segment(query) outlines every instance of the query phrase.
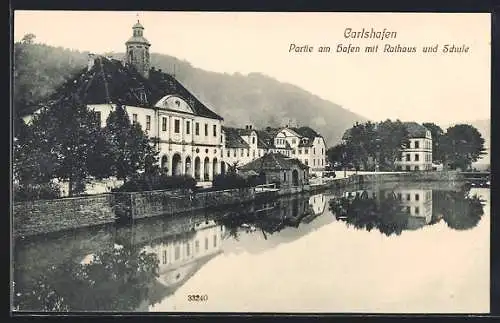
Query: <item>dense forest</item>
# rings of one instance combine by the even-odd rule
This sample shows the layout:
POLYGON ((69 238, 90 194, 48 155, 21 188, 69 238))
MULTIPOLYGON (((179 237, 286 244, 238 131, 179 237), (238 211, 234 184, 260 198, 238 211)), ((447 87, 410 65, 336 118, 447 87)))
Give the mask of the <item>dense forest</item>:
MULTIPOLYGON (((151 53, 152 67, 171 73, 175 73, 175 77, 189 89, 205 104, 224 117, 226 125, 242 127, 246 124, 252 124, 259 129, 268 126, 282 126, 289 122, 300 126, 305 125, 312 127, 324 136, 329 146, 337 144, 346 129, 350 128, 356 121, 362 122, 367 119, 343 108, 336 104, 323 99, 296 86, 278 81, 263 74, 255 73, 244 75, 238 73, 232 74, 210 72, 194 67, 188 62, 167 55, 151 53)), ((14 49, 14 103, 15 111, 20 111, 27 105, 36 102, 53 91, 75 72, 86 66, 89 53, 35 43, 33 37, 24 38, 22 42, 16 43, 14 49)), ((122 60, 123 54, 116 53, 109 55, 122 60)))

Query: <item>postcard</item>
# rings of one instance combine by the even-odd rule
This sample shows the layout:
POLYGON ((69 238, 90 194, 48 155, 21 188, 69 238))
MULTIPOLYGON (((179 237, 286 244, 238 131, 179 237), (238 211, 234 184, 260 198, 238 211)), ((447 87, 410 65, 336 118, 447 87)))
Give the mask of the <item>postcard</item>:
POLYGON ((13 57, 12 249, 11 310, 17 314, 28 312, 182 313, 420 313, 490 313, 490 124, 491 14, 476 13, 227 12, 15 11, 13 57))

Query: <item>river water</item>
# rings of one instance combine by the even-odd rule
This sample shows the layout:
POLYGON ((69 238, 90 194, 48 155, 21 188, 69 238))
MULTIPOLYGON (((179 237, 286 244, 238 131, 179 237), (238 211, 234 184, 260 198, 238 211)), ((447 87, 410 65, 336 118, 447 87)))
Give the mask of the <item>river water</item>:
POLYGON ((14 247, 14 269, 13 308, 18 311, 28 311, 215 312, 368 313, 488 313, 489 309, 490 190, 459 185, 423 183, 394 183, 374 186, 358 187, 312 195, 302 195, 218 210, 212 210, 166 218, 159 217, 137 221, 131 224, 111 225, 16 241, 14 247))

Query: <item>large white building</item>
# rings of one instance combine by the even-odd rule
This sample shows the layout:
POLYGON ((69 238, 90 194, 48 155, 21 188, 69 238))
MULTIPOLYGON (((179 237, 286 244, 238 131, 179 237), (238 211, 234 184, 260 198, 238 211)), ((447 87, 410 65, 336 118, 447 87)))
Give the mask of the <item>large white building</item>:
MULTIPOLYGON (((150 43, 144 36, 144 28, 138 21, 132 28, 132 37, 125 42, 126 54, 123 61, 96 55, 89 55, 88 66, 61 87, 40 106, 48 106, 72 94, 76 94, 83 103, 98 113, 103 128, 111 111, 119 105, 124 107, 131 121, 139 124, 155 145, 159 153, 160 166, 166 169, 169 175, 190 175, 200 182, 212 181, 216 175, 226 171, 229 165, 237 164, 241 166, 270 152, 280 152, 287 156, 296 158, 310 166, 312 172, 320 172, 324 169, 326 148, 324 139, 309 127, 256 130, 249 126, 242 129, 223 127, 223 118, 201 102, 171 75, 150 66, 150 43)), ((31 120, 33 113, 24 116, 26 123, 31 120)))
MULTIPOLYGON (((169 175, 189 174, 199 181, 209 181, 221 171, 223 142, 221 133, 223 118, 204 105, 179 82, 171 75, 150 67, 149 41, 143 35, 144 28, 138 21, 133 27, 132 37, 126 42, 126 55, 123 62, 107 57, 89 55, 88 67, 56 91, 44 104, 48 106, 70 94, 77 94, 84 104, 98 113, 102 126, 106 126, 106 120, 112 110, 118 105, 123 106, 132 122, 139 123, 144 131, 155 144, 159 152, 161 167, 166 168, 169 175)), ((25 121, 29 122, 30 116, 26 116, 25 121)))

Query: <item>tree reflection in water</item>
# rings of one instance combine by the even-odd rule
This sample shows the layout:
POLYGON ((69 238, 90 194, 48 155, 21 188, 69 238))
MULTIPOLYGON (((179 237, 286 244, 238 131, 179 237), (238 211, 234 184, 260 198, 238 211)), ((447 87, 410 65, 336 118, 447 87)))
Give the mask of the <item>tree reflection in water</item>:
POLYGON ((36 279, 29 281, 23 281, 19 274, 15 277, 14 296, 14 306, 15 310, 28 311, 123 311, 136 309, 147 297, 148 287, 158 275, 158 258, 154 253, 147 254, 139 249, 132 247, 119 247, 111 250, 96 253, 89 263, 76 264, 70 260, 58 266, 53 266, 49 268, 36 279))
POLYGON ((239 231, 245 228, 247 232, 259 230, 262 233, 265 239, 267 239, 267 234, 272 234, 280 231, 287 226, 286 222, 290 217, 290 215, 304 215, 298 209, 298 203, 294 203, 293 199, 288 200, 278 200, 281 202, 270 202, 262 204, 253 204, 245 210, 239 209, 232 210, 217 218, 216 222, 226 228, 228 235, 238 241, 239 231), (289 204, 293 206, 290 208, 286 208, 289 204))
POLYGON ((483 205, 484 200, 475 194, 470 197, 470 188, 464 187, 463 189, 457 192, 453 191, 433 191, 433 198, 434 202, 433 207, 433 211, 434 221, 437 222, 442 218, 450 228, 457 230, 467 230, 475 227, 479 222, 484 214, 483 205))
POLYGON ((381 198, 369 197, 365 190, 363 193, 352 198, 344 197, 330 200, 329 205, 330 211, 335 214, 336 218, 346 222, 348 226, 351 225, 358 229, 363 229, 369 231, 375 228, 385 235, 389 236, 393 234, 399 235, 406 227, 408 220, 409 214, 402 211, 402 204, 396 199, 394 194, 383 195, 381 198))
MULTIPOLYGON (((409 229, 409 219, 414 216, 407 212, 405 212, 405 208, 393 192, 378 191, 377 197, 369 197, 366 191, 363 192, 352 197, 341 197, 330 200, 329 205, 330 211, 340 220, 346 222, 347 226, 351 225, 358 229, 370 231, 375 228, 387 236, 394 234, 399 236, 403 230, 409 229)), ((458 192, 452 191, 434 191, 432 195, 432 206, 433 219, 430 224, 436 223, 442 218, 450 228, 458 230, 464 230, 472 228, 476 226, 484 213, 483 210, 482 200, 476 195, 471 197, 469 193, 470 189, 465 187, 458 192)))

